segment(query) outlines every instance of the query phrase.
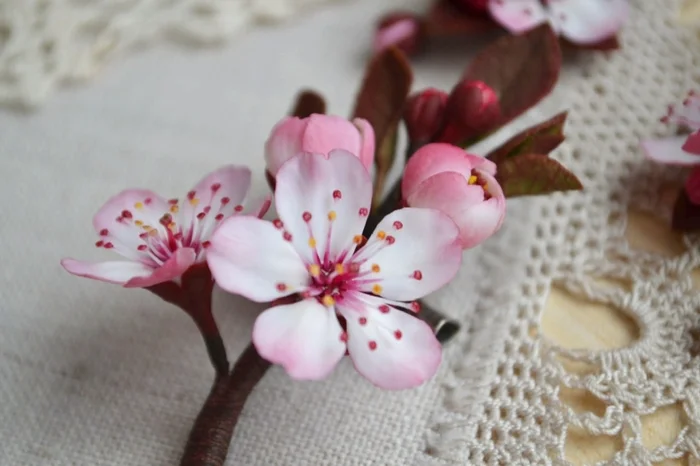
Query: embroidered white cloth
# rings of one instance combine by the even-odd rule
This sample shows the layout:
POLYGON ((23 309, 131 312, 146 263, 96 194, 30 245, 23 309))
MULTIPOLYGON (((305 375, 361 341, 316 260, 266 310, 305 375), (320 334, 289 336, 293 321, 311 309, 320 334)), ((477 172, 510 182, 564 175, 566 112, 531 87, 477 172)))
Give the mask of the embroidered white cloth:
MULTIPOLYGON (((637 145, 640 138, 668 130, 656 121, 666 106, 696 86, 700 61, 700 39, 672 23, 677 2, 649 0, 636 3, 619 52, 570 55, 556 93, 506 132, 511 133, 568 107, 567 142, 554 154, 583 178, 586 192, 510 202, 508 218, 501 232, 483 247, 467 252, 461 274, 450 286, 431 297, 432 302, 461 320, 465 329, 447 349, 439 377, 418 390, 386 393, 371 386, 344 361, 326 382, 295 383, 276 367, 265 376, 247 403, 231 446, 229 466, 489 464, 565 464, 563 445, 570 425, 594 434, 622 435, 624 446, 610 464, 637 465, 700 452, 699 361, 690 357, 690 329, 700 325, 699 301, 689 275, 700 263, 697 236, 685 237, 686 251, 673 259, 631 249, 623 238, 627 208, 645 209, 667 220, 670 210, 658 194, 662 183, 681 180, 677 171, 645 161, 637 145), (640 327, 640 337, 631 347, 605 351, 566 351, 551 344, 538 328, 544 302, 553 283, 631 315, 640 327), (686 427, 671 445, 648 451, 641 440, 640 417, 663 406, 678 403, 687 413, 686 427), (558 386, 585 388, 609 405, 603 416, 575 412, 558 399, 558 386), (563 369, 560 356, 590 363, 589 375, 571 375, 563 369), (629 287, 601 285, 596 276, 628 281, 629 287)), ((197 331, 184 314, 147 293, 69 276, 58 266, 61 256, 85 257, 94 241, 90 218, 104 200, 124 187, 141 186, 174 196, 211 169, 226 163, 246 163, 256 172, 255 191, 264 192, 262 145, 272 125, 289 109, 293 95, 304 85, 323 91, 336 115, 348 113, 367 58, 374 18, 388 9, 405 6, 404 0, 360 0, 318 8, 305 17, 275 28, 254 29, 228 47, 198 50, 162 45, 115 63, 88 86, 57 93, 38 113, 0 113, 0 233, 3 265, 0 290, 0 465, 171 465, 177 462, 192 422, 207 393, 213 376, 197 331)), ((233 358, 246 346, 258 306, 219 292, 215 298, 216 314, 233 358)), ((427 85, 450 88, 467 62, 468 54, 455 50, 416 61, 417 89, 427 85)), ((409 5, 420 9, 423 0, 410 0, 409 5)), ((106 257, 95 248, 93 258, 106 257)))

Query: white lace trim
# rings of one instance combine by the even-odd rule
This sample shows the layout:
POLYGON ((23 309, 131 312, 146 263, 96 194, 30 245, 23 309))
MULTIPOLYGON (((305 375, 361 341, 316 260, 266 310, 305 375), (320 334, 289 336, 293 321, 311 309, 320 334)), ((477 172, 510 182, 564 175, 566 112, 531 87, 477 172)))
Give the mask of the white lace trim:
POLYGON ((196 44, 214 44, 229 38, 253 23, 282 20, 294 14, 304 7, 331 0, 124 0, 112 1, 90 0, 0 0, 0 104, 30 107, 42 104, 58 84, 85 80, 96 74, 107 60, 137 46, 141 46, 163 38, 183 40, 196 44))

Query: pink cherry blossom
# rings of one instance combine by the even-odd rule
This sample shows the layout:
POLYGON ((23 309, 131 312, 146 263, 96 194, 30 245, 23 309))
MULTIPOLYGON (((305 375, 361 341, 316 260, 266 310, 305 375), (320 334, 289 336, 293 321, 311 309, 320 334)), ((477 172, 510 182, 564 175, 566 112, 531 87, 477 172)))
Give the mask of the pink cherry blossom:
POLYGON ((143 189, 131 189, 123 191, 106 202, 93 218, 93 225, 99 237, 95 245, 101 249, 112 250, 128 260, 92 263, 71 259, 64 259, 60 262, 66 270, 75 275, 132 287, 148 287, 178 278, 193 265, 204 261, 211 234, 224 219, 235 215, 248 213, 263 216, 271 204, 269 197, 249 204, 247 209, 243 207, 251 182, 251 171, 246 167, 226 166, 213 172, 200 181, 182 200, 175 199, 167 200, 151 191, 143 189))
POLYGON ((484 158, 467 153, 459 147, 443 143, 433 143, 422 147, 410 158, 406 166, 402 183, 402 196, 407 205, 441 210, 450 216, 460 229, 460 240, 463 248, 470 248, 482 242, 499 229, 505 216, 505 196, 494 176, 496 172, 496 164, 484 158))
POLYGON ((326 158, 303 152, 286 163, 277 174, 275 200, 280 219, 270 222, 250 217, 237 217, 226 220, 212 237, 207 262, 218 284, 224 289, 258 302, 267 302, 294 295, 302 297, 298 302, 271 307, 258 316, 253 331, 253 341, 260 355, 271 362, 282 365, 292 378, 313 380, 325 378, 347 352, 357 370, 371 382, 384 389, 404 389, 420 385, 434 375, 441 361, 441 348, 430 327, 412 314, 418 310, 414 301, 442 287, 456 274, 461 262, 461 250, 458 240, 458 229, 449 217, 436 210, 408 208, 398 210, 384 218, 367 241, 361 236, 371 206, 372 179, 355 155, 343 150, 334 150, 326 158))
POLYGON ((390 14, 380 20, 374 37, 373 48, 376 54, 387 48, 394 46, 399 48, 409 55, 415 53, 419 45, 421 36, 421 25, 419 20, 415 14, 398 12, 390 14))
POLYGON ((666 114, 661 120, 665 123, 674 124, 694 132, 690 135, 676 136, 662 139, 646 140, 642 142, 642 147, 647 156, 654 161, 664 164, 692 166, 700 164, 700 96, 691 90, 681 104, 669 106, 666 114))
POLYGON ((547 21, 557 33, 572 42, 584 45, 592 45, 614 37, 621 28, 627 19, 629 11, 628 0, 490 0, 488 6, 490 12, 494 19, 511 32, 517 34, 531 29, 547 21))
POLYGON ((329 115, 314 114, 306 118, 288 117, 279 122, 273 129, 265 147, 265 155, 268 172, 274 177, 285 162, 301 152, 320 154, 327 158, 331 150, 340 149, 348 151, 360 159, 363 165, 369 170, 373 164, 375 139, 373 129, 369 122, 363 119, 355 119, 351 122, 343 118, 329 115))

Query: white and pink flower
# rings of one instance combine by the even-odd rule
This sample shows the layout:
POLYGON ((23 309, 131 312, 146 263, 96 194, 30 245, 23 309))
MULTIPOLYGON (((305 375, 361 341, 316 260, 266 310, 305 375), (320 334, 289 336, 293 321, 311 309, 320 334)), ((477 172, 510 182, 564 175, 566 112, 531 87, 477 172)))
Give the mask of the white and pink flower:
POLYGON ((494 19, 512 33, 522 33, 544 23, 548 22, 559 35, 574 43, 584 45, 593 45, 614 37, 626 22, 629 12, 628 0, 490 0, 488 6, 490 12, 494 19))
POLYGON ((429 326, 412 314, 418 310, 414 301, 442 287, 455 275, 462 261, 458 228, 448 216, 436 210, 411 208, 397 210, 382 220, 369 239, 361 236, 371 206, 372 179, 357 156, 343 150, 333 150, 327 158, 309 153, 301 153, 286 162, 277 173, 275 199, 279 219, 271 223, 252 217, 236 217, 226 220, 212 236, 207 261, 218 284, 224 289, 259 302, 269 302, 294 295, 302 297, 298 302, 270 307, 259 316, 253 329, 253 341, 260 355, 271 362, 282 365, 293 378, 314 380, 326 377, 347 352, 359 372, 377 386, 388 389, 403 389, 418 386, 434 375, 441 361, 441 347, 429 326))
POLYGON ((99 237, 95 245, 99 248, 114 251, 128 260, 92 263, 71 259, 64 259, 60 262, 66 270, 75 275, 132 287, 149 287, 163 282, 177 279, 192 265, 203 262, 211 234, 224 219, 236 215, 249 214, 263 216, 271 204, 269 197, 250 204, 246 210, 244 206, 251 182, 251 171, 246 167, 226 166, 213 172, 200 181, 182 200, 175 199, 167 200, 151 191, 143 189, 132 189, 126 190, 108 200, 93 218, 93 225, 99 237))

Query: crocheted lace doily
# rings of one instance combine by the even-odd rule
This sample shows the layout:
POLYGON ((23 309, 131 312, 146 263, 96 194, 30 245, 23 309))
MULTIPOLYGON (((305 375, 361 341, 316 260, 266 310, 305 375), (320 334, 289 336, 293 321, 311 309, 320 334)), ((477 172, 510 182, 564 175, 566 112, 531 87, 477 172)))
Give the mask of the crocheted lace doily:
POLYGON ((509 221, 520 228, 505 228, 501 237, 488 241, 480 261, 465 266, 483 268, 485 276, 496 277, 512 249, 520 249, 529 264, 520 279, 505 284, 490 282, 481 287, 476 315, 461 342, 461 355, 446 388, 446 412, 435 421, 427 456, 475 464, 570 464, 564 453, 568 435, 610 436, 621 446, 613 458, 597 464, 645 465, 685 456, 692 466, 700 455, 700 361, 693 341, 700 324, 700 298, 691 273, 700 266, 700 239, 693 235, 682 236, 683 251, 674 257, 633 248, 626 238, 628 211, 639 211, 656 216, 661 224, 669 225, 673 196, 667 196, 667 185, 681 186, 682 172, 646 161, 639 148, 640 139, 671 132, 658 121, 668 104, 682 99, 688 89, 696 88, 700 77, 700 41, 694 31, 686 30, 674 21, 680 1, 646 0, 633 2, 632 16, 622 35, 623 49, 612 53, 568 53, 561 81, 553 96, 529 115, 532 122, 568 108, 567 142, 553 155, 580 176, 586 188, 583 192, 538 199, 509 200, 509 221), (602 350, 562 348, 546 337, 540 323, 550 291, 556 287, 591 302, 608 306, 629 317, 639 329, 637 339, 627 347, 602 350), (669 444, 648 448, 642 438, 642 418, 667 406, 681 407, 684 427, 669 444), (595 413, 573 409, 560 396, 562 390, 582 390, 606 407, 595 413))
POLYGON ((0 105, 32 107, 42 103, 58 84, 82 81, 94 75, 108 59, 136 46, 142 46, 155 40, 167 38, 195 44, 213 44, 221 42, 254 23, 276 21, 289 17, 304 7, 330 1, 326 0, 132 0, 110 1, 60 0, 0 0, 0 105))

